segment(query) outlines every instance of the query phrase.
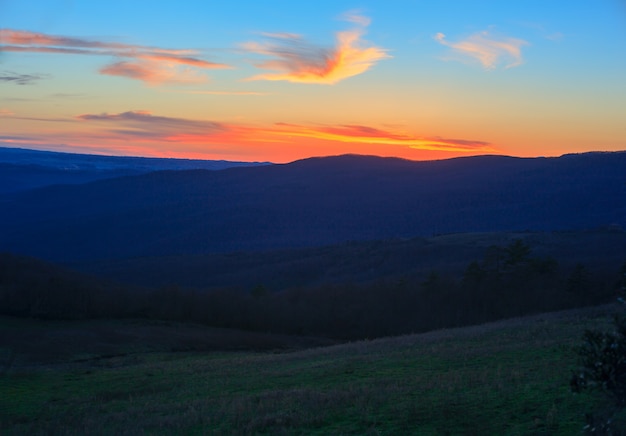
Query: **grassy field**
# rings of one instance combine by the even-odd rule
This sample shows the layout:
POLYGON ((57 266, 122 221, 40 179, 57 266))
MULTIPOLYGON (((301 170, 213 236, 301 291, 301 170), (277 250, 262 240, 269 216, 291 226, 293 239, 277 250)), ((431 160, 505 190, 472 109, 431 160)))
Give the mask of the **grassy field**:
MULTIPOLYGON (((479 326, 384 339, 310 348, 316 341, 289 340, 283 337, 264 345, 264 351, 232 351, 209 341, 220 336, 215 329, 171 324, 151 325, 143 321, 114 321, 59 323, 0 318, 0 329, 4 334, 0 347, 0 434, 239 434, 244 435, 265 434, 476 435, 581 434, 590 397, 570 393, 568 382, 576 363, 576 347, 585 328, 608 326, 613 306, 527 317, 479 326), (50 350, 56 348, 54 338, 62 336, 71 343, 60 353, 34 353, 39 344, 47 343, 50 350), (188 338, 192 330, 194 337, 182 351, 172 351, 176 339, 188 338), (138 332, 150 332, 153 342, 137 339, 138 332), (20 336, 31 346, 21 346, 13 338, 20 336), (205 351, 197 351, 205 340, 205 351)), ((244 332, 230 336, 231 346, 244 339, 244 332)))

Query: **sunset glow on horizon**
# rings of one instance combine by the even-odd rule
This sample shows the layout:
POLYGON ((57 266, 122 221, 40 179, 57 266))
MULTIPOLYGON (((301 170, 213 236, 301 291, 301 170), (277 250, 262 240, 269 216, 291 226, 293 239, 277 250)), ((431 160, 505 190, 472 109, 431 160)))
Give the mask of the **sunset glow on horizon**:
POLYGON ((96 154, 283 162, 309 157, 353 153, 422 160, 485 154, 524 156, 549 156, 588 151, 626 150, 626 4, 621 0, 575 1, 564 4, 531 1, 519 6, 493 0, 476 3, 407 1, 352 3, 343 1, 296 4, 276 1, 246 4, 178 3, 58 1, 24 2, 9 0, 0 3, 0 146, 96 154))

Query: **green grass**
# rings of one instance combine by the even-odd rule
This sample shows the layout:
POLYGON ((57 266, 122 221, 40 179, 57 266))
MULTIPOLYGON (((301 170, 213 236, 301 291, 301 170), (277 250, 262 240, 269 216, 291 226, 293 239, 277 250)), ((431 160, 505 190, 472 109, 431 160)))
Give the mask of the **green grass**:
POLYGON ((262 352, 136 353, 82 363, 60 363, 12 368, 0 377, 0 434, 314 434, 525 435, 529 434, 566 435, 580 434, 591 398, 570 393, 568 382, 576 363, 575 346, 579 345, 584 328, 608 325, 608 308, 590 311, 576 311, 509 321, 481 326, 282 353, 262 352))

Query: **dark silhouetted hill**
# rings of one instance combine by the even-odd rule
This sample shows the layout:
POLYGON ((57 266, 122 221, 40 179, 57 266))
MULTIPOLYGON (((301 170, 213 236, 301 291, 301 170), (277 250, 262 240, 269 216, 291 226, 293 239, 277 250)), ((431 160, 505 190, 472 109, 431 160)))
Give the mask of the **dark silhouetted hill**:
POLYGON ((0 194, 10 193, 57 184, 79 184, 107 178, 143 174, 154 171, 163 170, 205 169, 216 170, 240 166, 249 166, 262 165, 268 163, 234 162, 219 160, 202 160, 109 156, 66 153, 0 147, 0 194))
POLYGON ((588 229, 611 225, 626 226, 626 152, 567 155, 557 158, 518 158, 499 156, 484 156, 425 162, 352 155, 308 159, 288 164, 217 170, 164 171, 70 186, 53 186, 5 197, 0 206, 0 249, 60 261, 263 250, 274 248, 318 246, 354 240, 402 238, 457 232, 588 229))

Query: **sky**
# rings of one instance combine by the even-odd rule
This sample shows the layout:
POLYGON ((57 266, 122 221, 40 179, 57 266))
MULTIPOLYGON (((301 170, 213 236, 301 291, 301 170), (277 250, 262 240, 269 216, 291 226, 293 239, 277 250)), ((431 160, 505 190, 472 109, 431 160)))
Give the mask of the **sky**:
POLYGON ((284 163, 308 157, 354 153, 424 160, 488 154, 534 157, 593 151, 626 150, 626 0, 514 1, 490 0, 393 1, 182 1, 0 0, 0 146, 82 153, 284 163))

